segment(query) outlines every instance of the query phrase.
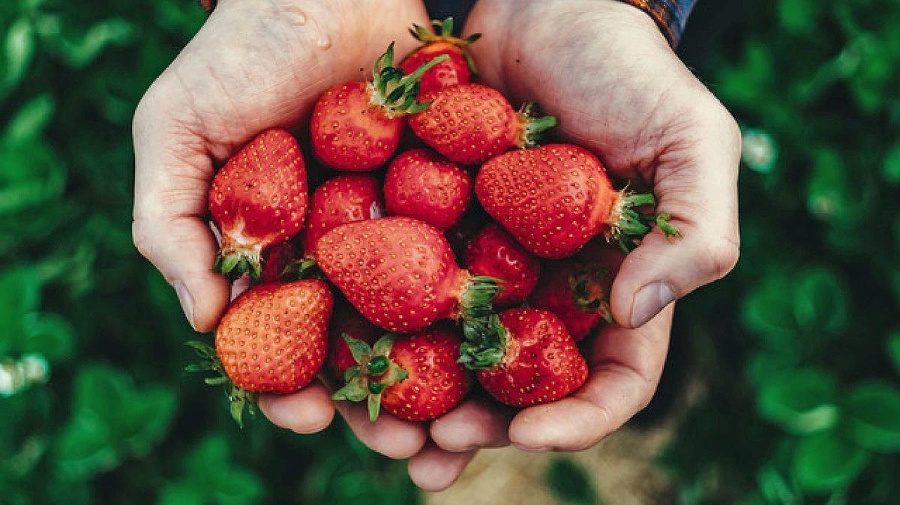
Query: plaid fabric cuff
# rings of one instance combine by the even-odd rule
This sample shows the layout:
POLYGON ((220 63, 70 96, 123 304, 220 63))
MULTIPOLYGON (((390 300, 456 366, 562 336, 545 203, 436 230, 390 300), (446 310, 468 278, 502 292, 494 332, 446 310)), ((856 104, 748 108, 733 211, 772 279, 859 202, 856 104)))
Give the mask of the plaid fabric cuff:
POLYGON ((697 0, 620 0, 642 10, 652 17, 668 40, 670 44, 673 48, 677 46, 685 27, 689 15, 696 1, 697 0))

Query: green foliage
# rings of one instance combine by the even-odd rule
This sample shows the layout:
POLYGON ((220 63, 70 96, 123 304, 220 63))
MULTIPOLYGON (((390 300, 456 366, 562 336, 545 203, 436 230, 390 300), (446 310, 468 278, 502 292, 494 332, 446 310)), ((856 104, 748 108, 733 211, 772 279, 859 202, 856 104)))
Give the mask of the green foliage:
POLYGON ((0 3, 0 194, 0 468, 0 505, 134 503, 243 505, 261 503, 417 503, 418 495, 405 473, 405 465, 374 454, 349 439, 347 427, 339 422, 317 436, 301 437, 274 428, 257 415, 240 431, 229 417, 226 397, 183 368, 194 358, 185 342, 197 338, 186 322, 172 288, 135 249, 131 237, 133 158, 130 124, 137 101, 201 25, 206 16, 199 7, 185 0, 122 3, 109 1, 10 0, 0 3))
POLYGON ((591 477, 587 474, 583 468, 570 458, 566 457, 557 457, 550 461, 545 472, 545 480, 550 491, 559 499, 560 503, 568 505, 598 505, 602 503, 591 477))
POLYGON ((811 0, 759 0, 750 4, 737 31, 745 36, 722 44, 707 81, 742 124, 744 138, 741 186, 742 256, 737 268, 725 280, 690 297, 681 307, 682 322, 709 385, 708 395, 691 410, 662 459, 680 484, 684 503, 806 504, 892 504, 900 494, 898 428, 900 418, 900 335, 898 331, 900 232, 900 150, 900 29, 900 6, 895 0, 853 0, 829 4, 811 0))

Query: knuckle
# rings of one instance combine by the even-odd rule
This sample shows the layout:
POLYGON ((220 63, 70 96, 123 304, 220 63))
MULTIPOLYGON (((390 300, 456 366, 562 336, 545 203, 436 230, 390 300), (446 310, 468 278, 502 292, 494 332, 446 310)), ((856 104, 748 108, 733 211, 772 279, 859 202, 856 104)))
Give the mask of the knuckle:
POLYGON ((707 246, 707 260, 708 270, 713 273, 716 280, 720 279, 727 275, 737 264, 740 254, 740 247, 738 238, 721 237, 710 241, 707 246))

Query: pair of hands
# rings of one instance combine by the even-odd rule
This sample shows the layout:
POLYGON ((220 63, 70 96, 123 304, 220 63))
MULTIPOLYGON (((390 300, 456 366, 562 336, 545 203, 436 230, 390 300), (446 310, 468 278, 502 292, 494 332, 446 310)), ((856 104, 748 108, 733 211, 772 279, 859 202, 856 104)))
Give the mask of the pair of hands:
MULTIPOLYGON (((514 412, 473 398, 430 424, 404 422, 387 415, 370 424, 364 407, 333 402, 325 385, 316 383, 295 394, 259 397, 259 408, 274 424, 301 433, 314 433, 329 426, 336 408, 363 443, 388 457, 407 459, 410 478, 424 490, 443 490, 456 479, 479 448, 513 445, 528 451, 578 451, 594 445, 646 406, 656 390, 666 358, 675 299, 730 272, 738 258, 737 173, 740 154, 740 133, 730 114, 678 59, 648 15, 616 0, 548 0, 521 2, 480 0, 470 14, 463 35, 480 31, 482 38, 471 46, 483 82, 500 89, 514 104, 533 100, 559 119, 558 133, 596 152, 615 176, 649 185, 684 237, 672 242, 655 229, 623 263, 610 297, 614 318, 622 324, 604 328, 589 353, 590 378, 574 396, 514 412)), ((412 23, 427 26, 431 23, 422 0, 396 0, 388 10, 382 3, 359 0, 220 0, 217 8, 190 43, 149 89, 136 110, 133 126, 136 171, 133 234, 136 246, 162 273, 175 290, 190 323, 198 332, 212 331, 234 291, 225 278, 211 271, 218 244, 207 223, 206 194, 215 169, 255 134, 273 125, 299 131, 317 96, 333 83, 366 78, 363 73, 392 40, 401 56, 417 45, 407 32, 412 23)))

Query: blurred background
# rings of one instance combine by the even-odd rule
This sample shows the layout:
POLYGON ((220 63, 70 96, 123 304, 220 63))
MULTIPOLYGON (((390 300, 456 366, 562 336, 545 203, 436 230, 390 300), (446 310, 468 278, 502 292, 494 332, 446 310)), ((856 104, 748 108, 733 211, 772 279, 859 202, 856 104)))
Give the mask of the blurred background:
POLYGON ((323 433, 301 437, 274 428, 261 418, 240 432, 230 418, 223 397, 183 370, 194 354, 183 343, 194 337, 169 286, 135 250, 130 236, 133 164, 129 121, 142 93, 204 21, 204 14, 187 0, 155 0, 151 2, 4 0, 0 5, 0 461, 0 505, 51 504, 459 504, 891 504, 900 498, 900 105, 900 0, 780 0, 700 1, 687 27, 680 54, 742 123, 744 141, 741 183, 742 259, 730 276, 679 301, 669 362, 655 401, 623 429, 584 453, 531 455, 504 449, 482 451, 454 488, 441 493, 421 494, 407 479, 404 462, 383 459, 359 444, 339 419, 323 433))

